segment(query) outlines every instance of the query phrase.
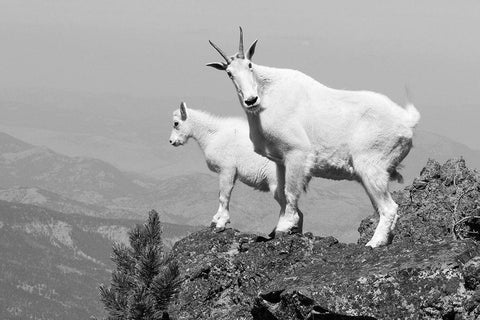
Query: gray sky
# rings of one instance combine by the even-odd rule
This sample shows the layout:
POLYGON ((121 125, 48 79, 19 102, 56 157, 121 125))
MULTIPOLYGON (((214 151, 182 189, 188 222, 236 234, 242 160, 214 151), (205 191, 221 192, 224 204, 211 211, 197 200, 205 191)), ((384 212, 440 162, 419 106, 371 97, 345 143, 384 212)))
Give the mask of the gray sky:
MULTIPOLYGON (((167 98, 176 103, 188 97, 193 106, 212 100, 219 101, 211 110, 226 114, 243 115, 232 87, 224 74, 204 66, 208 62, 219 60, 219 56, 207 43, 211 38, 229 53, 236 51, 238 40, 238 25, 243 26, 247 43, 260 38, 254 60, 259 64, 298 69, 331 87, 349 89, 365 89, 380 92, 403 104, 405 83, 413 90, 415 103, 422 114, 422 129, 440 133, 480 150, 478 126, 480 102, 480 1, 262 1, 203 1, 187 0, 165 1, 85 0, 0 0, 0 93, 30 88, 98 93, 111 93, 153 98, 167 98)), ((170 118, 172 105, 164 105, 166 117, 170 118)))

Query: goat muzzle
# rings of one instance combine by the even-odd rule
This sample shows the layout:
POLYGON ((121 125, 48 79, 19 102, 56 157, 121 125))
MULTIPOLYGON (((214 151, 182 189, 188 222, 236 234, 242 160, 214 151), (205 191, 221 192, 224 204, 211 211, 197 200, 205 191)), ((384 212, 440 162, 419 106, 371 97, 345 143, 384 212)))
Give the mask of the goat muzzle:
POLYGON ((257 103, 258 99, 258 96, 254 96, 256 97, 251 97, 249 98, 244 101, 247 106, 253 106, 257 103))

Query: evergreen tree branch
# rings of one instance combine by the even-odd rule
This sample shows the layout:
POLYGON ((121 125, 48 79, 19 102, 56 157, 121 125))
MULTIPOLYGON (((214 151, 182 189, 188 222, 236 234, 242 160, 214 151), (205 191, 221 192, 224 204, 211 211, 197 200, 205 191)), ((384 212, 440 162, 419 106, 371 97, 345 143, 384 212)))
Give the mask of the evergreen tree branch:
POLYGON ((162 228, 158 213, 152 209, 149 214, 148 222, 143 225, 137 225, 129 232, 130 248, 121 244, 114 244, 112 248, 112 259, 116 267, 112 274, 111 285, 107 287, 103 285, 99 286, 100 298, 108 313, 107 320, 168 320, 169 316, 167 312, 169 302, 180 287, 179 272, 178 264, 174 261, 173 257, 164 253, 162 239, 162 228))

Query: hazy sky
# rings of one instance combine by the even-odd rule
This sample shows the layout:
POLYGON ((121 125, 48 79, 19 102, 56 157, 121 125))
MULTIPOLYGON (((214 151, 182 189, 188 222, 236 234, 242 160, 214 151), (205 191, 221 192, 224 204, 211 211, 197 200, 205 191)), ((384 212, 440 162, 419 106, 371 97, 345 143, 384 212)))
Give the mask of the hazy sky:
MULTIPOLYGON (((100 93, 116 93, 141 97, 158 98, 169 97, 173 102, 189 98, 191 106, 201 104, 203 96, 232 105, 224 108, 224 114, 242 115, 232 86, 225 75, 213 69, 205 67, 205 63, 220 60, 219 56, 207 43, 211 38, 229 53, 235 53, 238 43, 238 26, 243 25, 247 46, 256 38, 260 39, 254 59, 258 64, 299 69, 332 88, 364 89, 382 92, 403 105, 405 83, 413 90, 415 103, 422 114, 421 128, 448 136, 480 150, 478 125, 480 110, 480 1, 249 1, 210 1, 180 0, 172 1, 76 0, 0 0, 0 93, 30 88, 100 93)), ((164 106, 166 116, 170 117, 172 105, 164 106)))

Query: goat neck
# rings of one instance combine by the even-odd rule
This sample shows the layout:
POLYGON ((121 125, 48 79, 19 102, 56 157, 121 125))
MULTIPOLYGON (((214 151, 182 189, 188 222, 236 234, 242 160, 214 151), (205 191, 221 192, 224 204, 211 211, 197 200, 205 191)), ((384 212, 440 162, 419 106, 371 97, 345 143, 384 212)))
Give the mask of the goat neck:
POLYGON ((220 125, 219 120, 214 116, 202 111, 189 109, 189 114, 192 127, 191 132, 191 137, 197 141, 203 151, 207 146, 213 135, 217 133, 220 125))

